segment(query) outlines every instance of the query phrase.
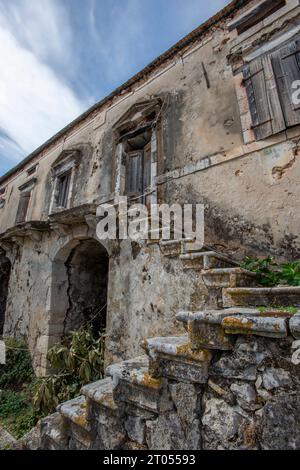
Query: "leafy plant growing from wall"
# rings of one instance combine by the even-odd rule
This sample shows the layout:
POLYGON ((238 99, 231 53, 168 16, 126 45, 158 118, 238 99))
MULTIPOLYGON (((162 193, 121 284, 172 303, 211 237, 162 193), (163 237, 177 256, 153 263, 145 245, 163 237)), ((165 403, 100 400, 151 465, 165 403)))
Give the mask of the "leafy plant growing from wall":
POLYGON ((96 339, 90 329, 81 329, 72 333, 69 343, 54 346, 48 353, 48 359, 51 366, 55 372, 54 374, 41 380, 37 386, 33 401, 35 409, 41 409, 43 413, 48 414, 54 412, 58 404, 65 401, 73 398, 80 393, 81 387, 87 383, 101 379, 104 373, 104 357, 105 335, 103 331, 96 339))
POLYGON ((300 261, 297 261, 280 265, 275 262, 273 258, 269 256, 269 257, 261 259, 257 259, 250 257, 246 257, 241 265, 242 268, 256 273, 258 276, 258 281, 261 285, 272 287, 281 284, 292 286, 300 286, 300 261))
POLYGON ((300 262, 296 261, 296 262, 289 263, 282 266, 282 280, 284 280, 288 285, 295 286, 299 286, 300 284, 300 262))

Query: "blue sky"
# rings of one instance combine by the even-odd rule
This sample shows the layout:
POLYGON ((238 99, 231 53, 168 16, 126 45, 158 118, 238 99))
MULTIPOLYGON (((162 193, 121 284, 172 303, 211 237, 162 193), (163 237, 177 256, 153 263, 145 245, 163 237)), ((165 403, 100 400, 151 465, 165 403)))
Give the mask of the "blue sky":
POLYGON ((227 4, 227 0, 25 0, 0 0, 0 176, 86 109, 120 85, 189 32, 227 4))

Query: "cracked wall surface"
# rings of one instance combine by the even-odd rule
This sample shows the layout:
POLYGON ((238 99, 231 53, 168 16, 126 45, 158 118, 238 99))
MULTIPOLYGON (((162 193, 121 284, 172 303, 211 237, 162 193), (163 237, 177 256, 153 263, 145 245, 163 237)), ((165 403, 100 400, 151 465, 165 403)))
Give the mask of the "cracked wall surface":
MULTIPOLYGON (((247 255, 272 255, 279 260, 291 260, 300 256, 298 207, 300 182, 299 148, 300 126, 256 143, 240 108, 245 104, 245 90, 238 74, 244 49, 249 52, 299 24, 300 5, 288 0, 289 9, 281 16, 276 15, 260 31, 241 37, 228 29, 229 18, 220 21, 139 81, 66 130, 63 137, 59 137, 41 150, 34 159, 2 182, 5 187, 5 206, 0 211, 0 243, 12 264, 4 330, 4 334, 22 336, 27 339, 38 371, 46 371, 46 352, 50 346, 61 339, 63 324, 68 331, 79 322, 79 310, 85 309, 80 299, 83 294, 82 285, 88 283, 92 293, 92 275, 75 274, 69 265, 69 275, 76 277, 69 292, 66 264, 71 253, 83 240, 95 239, 96 212, 84 219, 86 206, 115 201, 117 164, 115 126, 134 105, 156 99, 160 101, 161 107, 157 120, 157 171, 155 182, 159 202, 174 203, 203 203, 205 207, 205 244, 229 253, 238 260, 247 255), (53 165, 67 152, 78 152, 81 157, 75 165, 70 206, 66 214, 50 213, 54 187, 53 165), (33 190, 24 227, 14 227, 21 187, 29 180, 26 169, 34 163, 38 163, 33 190), (44 228, 33 229, 25 225, 37 221, 46 224, 44 228), (76 298, 77 308, 70 307, 68 294, 76 298)), ((109 262, 107 305, 107 362, 131 357, 139 352, 141 339, 158 334, 171 334, 176 328, 175 313, 180 309, 200 309, 212 301, 199 271, 185 271, 179 260, 164 257, 158 244, 137 246, 126 240, 108 250, 109 262)), ((91 293, 92 304, 97 301, 91 293)), ((105 301, 100 298, 99 306, 105 301)))

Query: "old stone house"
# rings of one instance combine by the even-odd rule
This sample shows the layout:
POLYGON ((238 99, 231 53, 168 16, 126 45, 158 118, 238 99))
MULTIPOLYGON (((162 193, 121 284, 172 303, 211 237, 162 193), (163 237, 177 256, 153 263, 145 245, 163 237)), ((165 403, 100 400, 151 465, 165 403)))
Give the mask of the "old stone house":
POLYGON ((167 335, 185 331, 175 318, 179 310, 193 311, 221 304, 218 295, 209 290, 197 263, 197 257, 161 241, 134 243, 129 240, 100 243, 96 236, 96 209, 99 204, 117 202, 120 195, 139 197, 149 203, 205 203, 205 244, 223 256, 227 255, 238 261, 246 255, 272 255, 281 260, 294 260, 300 255, 299 225, 300 169, 299 159, 300 107, 292 102, 292 83, 300 78, 300 0, 234 0, 228 6, 184 38, 140 72, 53 137, 0 179, 0 334, 26 337, 37 373, 42 376, 47 370, 46 356, 49 347, 93 317, 95 328, 106 327, 106 360, 108 365, 141 354, 140 344, 144 338, 167 335))

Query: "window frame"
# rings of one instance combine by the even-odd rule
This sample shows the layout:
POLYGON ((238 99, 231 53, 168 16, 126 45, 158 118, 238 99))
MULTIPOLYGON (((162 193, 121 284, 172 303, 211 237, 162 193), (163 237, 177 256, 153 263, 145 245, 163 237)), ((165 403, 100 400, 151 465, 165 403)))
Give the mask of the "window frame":
POLYGON ((32 199, 32 194, 37 182, 37 178, 33 178, 29 181, 28 181, 22 185, 18 188, 20 192, 19 202, 18 206, 15 220, 15 224, 18 225, 24 223, 29 220, 28 219, 28 215, 30 211, 30 203, 32 199))
MULTIPOLYGON (((134 152, 144 151, 148 144, 150 152, 149 173, 150 182, 149 187, 149 195, 143 198, 137 198, 135 203, 157 204, 158 198, 162 199, 162 191, 158 186, 156 181, 159 170, 163 171, 162 141, 162 126, 161 124, 163 103, 162 97, 151 99, 147 101, 138 102, 131 106, 123 116, 113 126, 115 142, 115 163, 113 169, 112 189, 114 196, 116 202, 120 196, 127 196, 126 180, 127 172, 127 152, 125 148, 127 140, 147 130, 151 131, 150 141, 145 144, 143 149, 132 151, 134 152)), ((164 100, 168 100, 168 94, 165 94, 164 100)))
POLYGON ((72 205, 73 193, 75 177, 75 171, 79 164, 81 156, 81 152, 77 150, 70 150, 62 153, 54 163, 51 170, 52 189, 52 193, 49 210, 49 215, 55 213, 64 211, 70 209, 72 205), (60 181, 66 174, 69 174, 69 180, 67 185, 67 189, 65 197, 66 201, 66 206, 59 206, 59 199, 60 181))
POLYGON ((290 90, 287 83, 290 71, 288 67, 284 68, 283 63, 283 59, 295 55, 296 66, 298 67, 300 80, 300 37, 298 33, 296 36, 270 50, 255 57, 243 66, 243 84, 245 88, 248 101, 249 112, 251 119, 251 128, 254 133, 256 141, 263 140, 294 127, 300 125, 300 109, 294 109, 291 96, 294 90, 290 90), (289 118, 287 116, 287 110, 289 107, 293 112, 289 118), (288 51, 292 51, 286 55, 283 53, 288 51), (294 122, 291 124, 292 116, 294 117, 294 122), (279 76, 279 69, 283 75, 279 76), (279 80, 282 81, 280 86, 279 80))
POLYGON ((72 170, 68 170, 60 174, 57 178, 57 187, 56 204, 57 208, 61 208, 65 209, 68 207, 68 203, 70 191, 70 187, 72 174, 72 170))

